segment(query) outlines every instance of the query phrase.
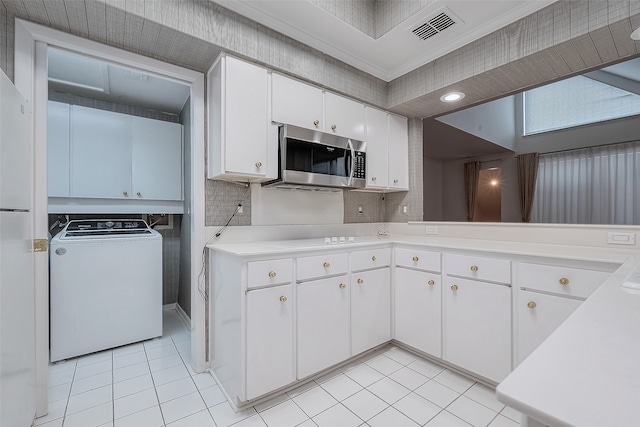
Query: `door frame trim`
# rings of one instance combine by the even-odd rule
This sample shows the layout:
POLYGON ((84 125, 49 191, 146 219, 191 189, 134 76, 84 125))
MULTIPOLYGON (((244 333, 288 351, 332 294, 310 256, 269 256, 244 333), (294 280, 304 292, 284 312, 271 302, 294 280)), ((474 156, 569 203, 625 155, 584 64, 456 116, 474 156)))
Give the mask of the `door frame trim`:
MULTIPOLYGON (((205 347, 206 339, 206 326, 205 321, 206 303, 198 291, 197 280, 200 272, 201 254, 206 242, 204 193, 205 195, 205 78, 204 73, 198 72, 68 34, 20 19, 15 20, 15 85, 32 106, 33 114, 34 161, 34 219, 33 232, 35 237, 46 237, 48 232, 47 209, 47 150, 46 143, 48 86, 47 79, 47 47, 51 45, 138 69, 191 86, 191 176, 184 178, 191 180, 191 202, 183 214, 191 216, 191 319, 191 362, 195 372, 203 372, 207 367, 205 347)), ((47 399, 49 331, 48 253, 36 253, 34 273, 36 287, 35 291, 37 416, 44 416, 47 412, 47 399)))

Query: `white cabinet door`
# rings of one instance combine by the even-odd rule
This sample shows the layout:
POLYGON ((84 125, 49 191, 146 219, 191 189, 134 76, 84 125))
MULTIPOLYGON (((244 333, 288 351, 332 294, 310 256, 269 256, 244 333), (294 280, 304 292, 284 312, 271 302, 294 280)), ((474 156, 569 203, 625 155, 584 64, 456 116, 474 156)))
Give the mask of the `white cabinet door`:
POLYGON ((70 192, 69 170, 70 150, 70 105, 58 102, 49 101, 47 113, 47 176, 48 196, 53 197, 70 197, 70 192))
POLYGON ((246 295, 247 310, 246 343, 246 400, 252 399, 291 383, 295 381, 295 373, 293 339, 293 311, 292 284, 250 291, 246 295))
POLYGON ((389 139, 388 115, 386 112, 369 107, 365 107, 365 114, 366 131, 365 138, 367 145, 366 159, 367 175, 367 188, 384 188, 388 187, 389 151, 388 139, 389 139))
POLYGON ((365 118, 364 105, 357 102, 329 92, 325 92, 324 100, 325 124, 325 132, 334 134, 363 141, 365 134, 364 126, 365 118))
POLYGON ((356 355, 390 340, 391 336, 391 328, 390 319, 391 315, 390 286, 390 268, 383 268, 351 274, 351 320, 352 354, 356 355))
POLYGON ((441 318, 441 275, 402 268, 395 268, 394 289, 395 339, 417 349, 437 357, 442 357, 441 344, 442 323, 441 318))
POLYGON ((177 123, 166 122, 139 117, 132 117, 132 199, 168 200, 182 200, 182 151, 182 126, 177 123))
POLYGON ((131 198, 131 116, 116 113, 77 106, 71 106, 71 197, 108 198, 131 198))
POLYGON ((443 308, 443 359, 495 382, 503 380, 511 371, 511 287, 477 281, 447 277, 444 289, 443 308))
POLYGON ((343 361, 350 357, 349 298, 349 283, 347 274, 336 277, 301 283, 297 287, 297 378, 301 379, 333 365, 343 361))
POLYGON ((304 128, 322 130, 324 129, 323 114, 323 94, 321 89, 303 83, 277 74, 272 74, 272 121, 277 123, 290 124, 304 128))
POLYGON ((573 299, 520 290, 516 310, 517 322, 516 345, 516 364, 520 363, 534 350, 562 323, 579 307, 582 301, 573 299))
POLYGON ((231 173, 266 176, 267 161, 268 121, 268 74, 267 70, 231 57, 226 57, 226 68, 223 81, 226 81, 224 99, 225 118, 224 145, 225 171, 231 173))
POLYGON ((408 129, 407 118, 393 114, 389 114, 389 172, 389 187, 398 190, 408 190, 409 186, 408 163, 408 129))

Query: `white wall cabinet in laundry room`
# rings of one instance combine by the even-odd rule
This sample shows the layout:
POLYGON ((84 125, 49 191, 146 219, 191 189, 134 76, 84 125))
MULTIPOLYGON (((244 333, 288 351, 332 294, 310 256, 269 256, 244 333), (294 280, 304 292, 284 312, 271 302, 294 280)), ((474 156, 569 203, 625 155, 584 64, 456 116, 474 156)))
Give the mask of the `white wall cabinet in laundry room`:
POLYGON ((295 381, 293 304, 295 304, 292 293, 292 283, 284 285, 247 291, 246 296, 247 312, 246 341, 246 399, 250 400, 291 383, 295 381))
POLYGON ((219 56, 207 75, 208 83, 209 150, 208 163, 208 178, 257 182, 276 178, 278 165, 277 152, 277 126, 270 124, 269 89, 270 81, 269 72, 263 68, 223 54, 219 56))
POLYGON ((344 275, 298 283, 297 288, 297 377, 301 379, 345 360, 351 356, 350 343, 349 310, 349 276, 344 275))
POLYGON ((61 102, 49 101, 47 113, 47 177, 48 195, 52 197, 70 197, 70 182, 69 178, 70 158, 70 105, 61 102))
POLYGON ((182 126, 177 123, 155 120, 78 106, 71 106, 70 118, 70 167, 67 173, 70 178, 70 197, 79 198, 141 200, 166 200, 171 201, 182 200, 182 126))
POLYGON ((161 200, 183 200, 183 163, 182 126, 178 124, 133 116, 132 121, 132 179, 131 183, 132 197, 138 199, 161 200))
POLYGON ((131 197, 131 166, 132 162, 131 143, 131 116, 117 113, 78 106, 73 105, 71 109, 71 138, 70 165, 71 197, 119 199, 131 197))
POLYGON ((390 252, 388 248, 380 249, 352 252, 351 257, 351 332, 352 354, 355 355, 391 340, 391 303, 390 252))

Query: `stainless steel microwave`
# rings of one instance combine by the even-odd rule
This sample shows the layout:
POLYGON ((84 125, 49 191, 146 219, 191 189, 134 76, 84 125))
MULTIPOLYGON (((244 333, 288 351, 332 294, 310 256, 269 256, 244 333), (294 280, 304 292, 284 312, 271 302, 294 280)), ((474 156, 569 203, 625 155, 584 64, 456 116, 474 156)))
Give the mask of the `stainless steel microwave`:
POLYGON ((279 126, 279 174, 278 179, 263 183, 263 186, 290 188, 327 190, 364 188, 366 184, 366 142, 285 124, 279 126))

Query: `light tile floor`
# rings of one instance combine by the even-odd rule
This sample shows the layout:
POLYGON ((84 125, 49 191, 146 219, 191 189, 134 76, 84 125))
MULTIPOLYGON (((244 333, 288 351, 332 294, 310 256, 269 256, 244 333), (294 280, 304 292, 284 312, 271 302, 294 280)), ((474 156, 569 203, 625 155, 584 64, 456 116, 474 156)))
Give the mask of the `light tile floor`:
POLYGON ((190 338, 188 328, 173 309, 164 313, 164 333, 162 338, 105 351, 51 365, 49 375, 49 414, 36 420, 36 427, 223 427, 232 425, 236 427, 356 427, 360 426, 381 427, 456 427, 470 426, 515 427, 519 425, 520 414, 496 400, 492 389, 401 349, 390 345, 289 392, 235 414, 210 374, 196 374, 190 367, 190 338))

